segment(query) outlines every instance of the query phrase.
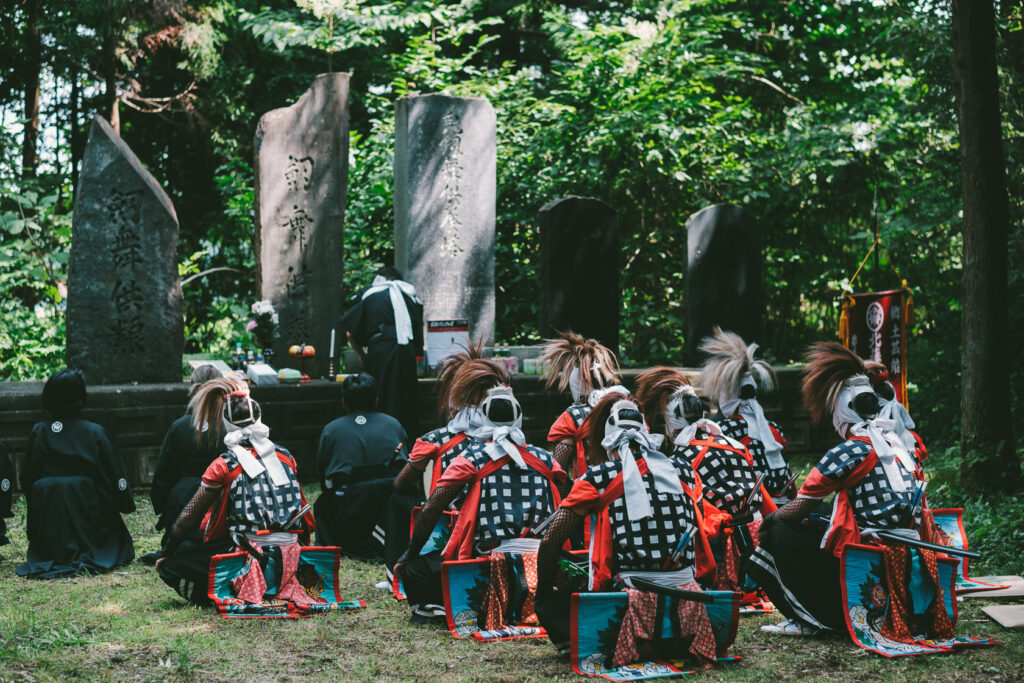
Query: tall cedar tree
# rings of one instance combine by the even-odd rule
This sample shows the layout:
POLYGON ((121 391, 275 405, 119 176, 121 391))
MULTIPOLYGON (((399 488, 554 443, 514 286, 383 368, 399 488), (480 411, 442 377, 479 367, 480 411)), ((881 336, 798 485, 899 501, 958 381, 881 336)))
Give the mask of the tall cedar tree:
POLYGON ((953 0, 952 11, 954 72, 956 79, 963 180, 963 234, 961 388, 961 481, 966 489, 974 491, 1017 491, 1021 484, 1020 463, 1015 452, 1011 416, 1010 375, 1007 369, 1006 345, 1009 338, 1008 247, 1009 211, 1005 165, 1002 150, 993 2, 989 0, 953 0))

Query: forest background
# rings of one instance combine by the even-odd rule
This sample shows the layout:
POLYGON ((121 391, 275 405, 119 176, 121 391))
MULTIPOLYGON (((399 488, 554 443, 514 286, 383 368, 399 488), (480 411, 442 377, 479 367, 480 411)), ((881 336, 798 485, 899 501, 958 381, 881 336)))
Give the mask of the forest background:
MULTIPOLYGON (((620 224, 622 354, 630 364, 678 363, 684 346, 686 218, 711 202, 743 204, 759 221, 764 234, 765 356, 775 363, 798 361, 809 342, 837 337, 839 296, 871 244, 876 219, 881 242, 880 268, 870 260, 852 290, 896 289, 904 278, 913 292, 916 314, 909 347, 912 413, 933 450, 956 444, 960 427, 961 166, 952 61, 950 8, 947 2, 637 0, 633 2, 494 0, 384 2, 377 0, 76 1, 0 0, 0 379, 42 379, 64 363, 64 303, 74 190, 89 123, 96 113, 117 122, 122 136, 173 198, 181 225, 179 254, 186 309, 186 352, 223 352, 247 335, 244 327, 254 293, 253 138, 260 115, 295 101, 317 73, 332 70, 351 72, 351 155, 345 229, 345 296, 367 282, 374 269, 393 258, 392 168, 395 100, 408 94, 436 92, 489 98, 498 118, 497 280, 498 342, 530 344, 539 340, 538 209, 552 199, 573 194, 601 197, 617 210, 620 224)), ((1024 434, 1024 297, 1020 297, 1024 268, 1024 34, 1020 2, 998 2, 996 21, 1003 145, 1010 194, 1010 338, 1006 340, 1015 433, 1024 434)))

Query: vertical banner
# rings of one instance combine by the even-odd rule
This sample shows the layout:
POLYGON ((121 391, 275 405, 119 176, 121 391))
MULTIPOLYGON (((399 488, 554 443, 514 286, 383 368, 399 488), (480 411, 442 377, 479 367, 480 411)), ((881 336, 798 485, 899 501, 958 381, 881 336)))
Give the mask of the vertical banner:
POLYGON ((865 360, 881 363, 888 369, 890 380, 896 389, 899 400, 907 407, 906 347, 907 343, 907 313, 908 291, 903 289, 852 295, 847 296, 849 322, 843 344, 865 360))

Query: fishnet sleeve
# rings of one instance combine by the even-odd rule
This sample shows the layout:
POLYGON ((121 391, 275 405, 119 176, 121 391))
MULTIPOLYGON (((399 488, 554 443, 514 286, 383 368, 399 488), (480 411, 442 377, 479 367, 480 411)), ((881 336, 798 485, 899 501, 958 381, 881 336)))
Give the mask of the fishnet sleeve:
POLYGON ((421 480, 423 475, 422 471, 416 468, 410 463, 406 463, 395 479, 394 487, 396 491, 407 493, 415 492, 416 482, 421 480))
MULTIPOLYGON (((553 457, 566 473, 573 472, 572 468, 574 463, 576 452, 576 443, 570 439, 562 439, 555 444, 553 451, 553 457)), ((578 476, 581 473, 573 473, 578 476)))
POLYGON ((437 521, 441 515, 456 498, 461 490, 462 486, 442 486, 435 489, 424 505, 418 516, 410 541, 407 556, 413 558, 417 557, 429 538, 437 521))
POLYGON ((538 594, 553 589, 560 562, 561 549, 572 534, 583 522, 583 516, 571 508, 562 507, 557 511, 540 544, 537 562, 538 594))
POLYGON ((812 511, 820 505, 821 501, 816 499, 804 498, 798 498, 788 503, 776 511, 772 516, 776 521, 787 521, 798 522, 802 520, 812 511))
POLYGON ((172 534, 178 538, 183 538, 198 527, 204 514, 216 500, 220 492, 219 489, 210 488, 202 484, 199 489, 182 511, 172 528, 172 534))

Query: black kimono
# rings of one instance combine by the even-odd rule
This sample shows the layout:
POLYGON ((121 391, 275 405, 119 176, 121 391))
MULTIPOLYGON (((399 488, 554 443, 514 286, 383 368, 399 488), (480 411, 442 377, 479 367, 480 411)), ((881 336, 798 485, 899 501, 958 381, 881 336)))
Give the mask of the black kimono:
POLYGON ((191 424, 191 415, 186 415, 177 419, 168 430, 159 453, 150 494, 154 510, 158 517, 156 528, 165 530, 162 546, 169 540, 170 528, 198 489, 203 475, 210 463, 225 450, 222 438, 215 442, 205 439, 197 440, 191 424))
POLYGON ((35 424, 31 434, 21 483, 27 499, 27 533, 29 544, 26 562, 16 569, 18 575, 39 578, 57 578, 84 572, 104 572, 131 561, 135 555, 131 537, 120 514, 134 512, 135 506, 121 459, 114 450, 102 427, 81 418, 64 421, 46 421, 35 424))
POLYGON ((394 312, 388 290, 377 292, 363 299, 364 288, 355 298, 353 304, 339 320, 336 325, 342 337, 351 332, 357 344, 367 348, 364 370, 377 381, 380 396, 379 405, 380 410, 398 419, 407 431, 414 430, 417 381, 416 357, 423 349, 423 306, 403 292, 403 296, 412 324, 413 338, 410 344, 399 345, 397 341, 394 312))
POLYGON ((386 518, 396 476, 408 460, 407 435, 395 418, 380 412, 355 412, 332 421, 322 431, 317 454, 317 467, 322 490, 314 509, 317 525, 317 544, 340 546, 345 553, 365 557, 377 557, 383 554, 383 530, 388 526, 386 518))
POLYGON ((6 535, 6 525, 5 518, 12 517, 12 503, 14 483, 14 470, 9 456, 1 442, 0 445, 0 546, 8 544, 9 540, 6 535))

